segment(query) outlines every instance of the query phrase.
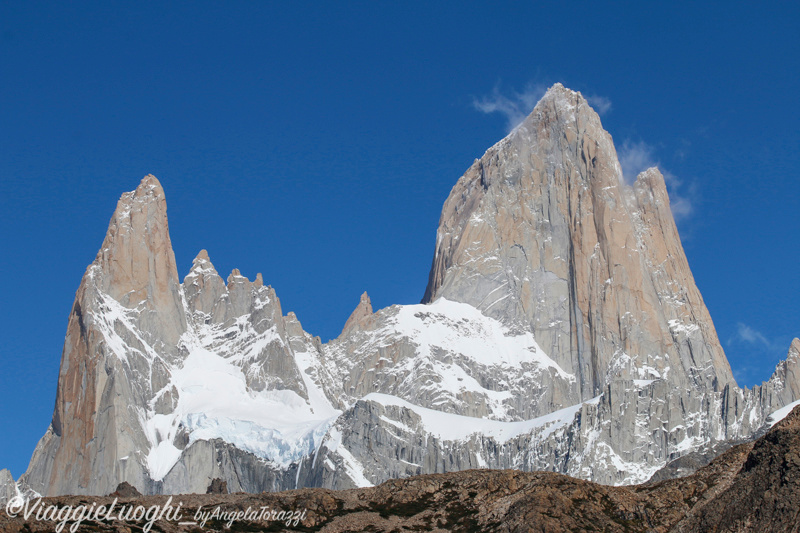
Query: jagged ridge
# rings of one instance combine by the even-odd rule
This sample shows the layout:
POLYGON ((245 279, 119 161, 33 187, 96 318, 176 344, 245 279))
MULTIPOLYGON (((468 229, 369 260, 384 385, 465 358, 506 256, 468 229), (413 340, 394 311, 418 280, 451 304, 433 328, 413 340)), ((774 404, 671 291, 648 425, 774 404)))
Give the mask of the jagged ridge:
POLYGON ((106 494, 124 480, 146 493, 203 492, 213 478, 224 479, 232 490, 257 491, 312 486, 340 488, 371 485, 392 478, 481 467, 555 471, 606 483, 638 483, 679 455, 754 434, 774 410, 798 399, 797 354, 781 364, 772 380, 750 391, 737 388, 681 247, 661 173, 651 168, 628 187, 622 179, 611 138, 581 94, 555 85, 522 125, 478 159, 458 182, 444 205, 425 304, 373 310, 366 292, 338 338, 324 345, 305 331, 293 313, 283 314, 277 294, 258 277, 252 283, 235 269, 224 283, 203 250, 181 284, 170 242, 163 189, 155 177, 147 175, 136 190, 121 197, 101 250, 82 280, 69 321, 52 424, 38 446, 20 485, 43 494, 106 494))
MULTIPOLYGON (((296 511, 302 518, 298 524, 282 524, 278 521, 239 520, 234 527, 243 530, 348 532, 353 531, 464 531, 501 532, 530 531, 532 526, 543 531, 697 532, 718 531, 757 532, 778 532, 797 531, 800 507, 800 463, 797 453, 800 442, 800 407, 758 441, 735 447, 695 474, 682 479, 631 487, 607 487, 553 473, 479 470, 422 476, 387 482, 376 488, 333 492, 323 488, 267 494, 186 495, 175 498, 186 506, 184 516, 194 516, 199 506, 209 509, 219 506, 226 511, 263 507, 296 511)), ((52 524, 0 516, 0 531, 47 531, 52 524)), ((154 523, 154 530, 187 531, 195 527, 162 520, 154 523)), ((123 500, 147 506, 164 504, 165 496, 123 500)), ((78 505, 85 498, 74 497, 55 500, 59 505, 78 505)), ((90 527, 106 530, 118 530, 111 524, 99 523, 90 527)), ((204 529, 224 531, 226 526, 209 523, 204 529)), ((111 497, 100 500, 101 505, 111 505, 111 497)))

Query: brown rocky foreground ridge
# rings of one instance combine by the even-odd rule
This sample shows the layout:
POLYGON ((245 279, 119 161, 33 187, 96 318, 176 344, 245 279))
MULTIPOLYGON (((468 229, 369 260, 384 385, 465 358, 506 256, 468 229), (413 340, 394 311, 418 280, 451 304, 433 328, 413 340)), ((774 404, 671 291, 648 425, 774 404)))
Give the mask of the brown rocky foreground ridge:
MULTIPOLYGON (((180 518, 155 521, 149 529, 146 519, 130 522, 86 520, 72 531, 157 532, 242 531, 366 532, 443 531, 530 532, 751 532, 800 532, 800 405, 758 440, 735 446, 692 475, 679 479, 625 487, 610 487, 549 472, 529 473, 511 470, 476 470, 419 476, 387 482, 375 488, 336 491, 325 489, 306 489, 264 494, 185 495, 172 497, 173 508, 180 502, 180 518), (256 514, 262 509, 285 512, 281 519, 248 519, 226 522, 231 514, 248 510, 256 514), (203 524, 180 524, 200 518, 197 511, 200 506, 209 518, 218 507, 218 514, 203 524)), ((9 517, 5 512, 0 519, 0 533, 54 531, 58 522, 9 517)), ((112 505, 113 497, 66 496, 43 499, 43 506, 112 505)), ((140 504, 147 508, 168 502, 164 495, 119 499, 117 509, 140 504)), ((67 522, 64 531, 75 523, 67 522)))

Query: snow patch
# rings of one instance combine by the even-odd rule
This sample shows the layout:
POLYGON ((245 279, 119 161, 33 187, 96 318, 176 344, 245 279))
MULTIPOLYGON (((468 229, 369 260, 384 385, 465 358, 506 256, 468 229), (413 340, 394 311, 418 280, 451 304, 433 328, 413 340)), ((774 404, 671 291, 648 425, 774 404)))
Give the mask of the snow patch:
MULTIPOLYGON (((378 393, 372 393, 364 396, 363 401, 372 401, 381 405, 401 407, 411 410, 420 417, 425 431, 441 440, 448 441, 464 441, 476 434, 491 438, 500 444, 506 443, 517 436, 538 431, 538 438, 545 439, 557 430, 566 427, 573 421, 583 404, 577 404, 531 420, 515 422, 504 422, 493 420, 453 414, 417 406, 394 396, 378 393)), ((391 425, 399 425, 394 420, 391 425)))
POLYGON ((337 454, 342 460, 346 475, 351 479, 358 488, 371 487, 375 485, 368 480, 364 474, 364 469, 360 462, 347 450, 342 445, 342 433, 336 428, 332 428, 329 432, 328 437, 325 442, 325 444, 329 451, 337 454))
POLYGON ((775 411, 768 416, 766 422, 770 427, 772 427, 782 420, 786 418, 796 406, 800 405, 800 400, 797 400, 775 411))
MULTIPOLYGON (((147 457, 147 465, 152 478, 157 481, 162 479, 179 459, 182 452, 172 443, 181 425, 190 433, 190 443, 200 440, 221 439, 241 449, 278 464, 284 468, 315 451, 329 426, 339 414, 316 387, 309 387, 309 402, 291 390, 265 390, 257 392, 249 389, 242 368, 234 363, 234 358, 226 358, 201 346, 191 334, 183 339, 190 351, 182 366, 171 370, 171 383, 178 391, 179 396, 177 408, 168 415, 150 415, 144 425, 152 447, 147 457)), ((310 365, 306 354, 301 359, 303 367, 310 365)), ((301 371, 308 388, 311 383, 301 371)))
POLYGON ((499 321, 484 315, 477 309, 467 304, 451 301, 441 297, 433 303, 401 306, 392 324, 398 333, 412 339, 419 346, 418 353, 427 357, 437 348, 463 355, 475 362, 487 366, 497 366, 519 368, 525 363, 534 364, 553 370, 560 378, 574 382, 575 376, 566 372, 538 346, 531 332, 515 335, 499 321))
POLYGON ((688 324, 684 323, 677 319, 673 319, 668 321, 669 328, 672 332, 677 334, 682 333, 686 334, 687 336, 699 330, 699 326, 692 324, 688 324))

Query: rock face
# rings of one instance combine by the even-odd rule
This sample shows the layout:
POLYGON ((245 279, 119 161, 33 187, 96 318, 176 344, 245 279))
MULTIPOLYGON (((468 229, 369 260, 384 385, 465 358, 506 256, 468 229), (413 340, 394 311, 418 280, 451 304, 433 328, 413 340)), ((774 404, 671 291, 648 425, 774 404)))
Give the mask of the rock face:
POLYGON ((9 470, 3 468, 0 472, 0 504, 4 504, 13 497, 17 495, 16 484, 9 470))
POLYGON ((129 481, 136 486, 145 486, 149 477, 142 453, 150 447, 151 440, 142 424, 142 412, 151 407, 163 408, 152 403, 170 378, 169 367, 182 358, 178 342, 186 329, 180 284, 167 226, 166 202, 163 190, 156 177, 146 176, 135 191, 123 195, 111 220, 105 240, 93 263, 86 269, 70 315, 61 362, 55 410, 51 425, 34 452, 29 469, 23 476, 25 486, 41 494, 86 493, 109 494, 120 481, 129 481))
POLYGON ((800 340, 769 382, 750 390, 737 388, 706 308, 693 279, 672 218, 663 177, 655 168, 642 173, 631 186, 624 182, 610 136, 581 94, 556 85, 542 99, 525 122, 472 165, 445 201, 424 303, 374 310, 365 292, 337 339, 324 344, 305 331, 294 313, 284 314, 275 291, 258 276, 252 282, 235 269, 224 281, 203 249, 181 284, 168 232, 164 192, 154 176, 146 176, 136 190, 121 197, 101 249, 82 279, 69 321, 53 419, 21 480, 22 488, 45 494, 107 494, 124 480, 147 494, 204 492, 214 478, 226 482, 230 491, 271 491, 300 487, 346 488, 370 486, 392 478, 475 468, 549 470, 614 485, 645 481, 668 462, 691 453, 700 454, 765 430, 772 412, 800 399, 800 340))
POLYGON ((574 401, 598 396, 608 382, 618 379, 667 379, 678 387, 717 391, 734 381, 706 308, 692 277, 669 207, 665 181, 656 168, 641 173, 632 187, 625 185, 610 135, 602 128, 599 117, 581 95, 557 85, 549 91, 525 122, 473 164, 453 189, 444 206, 437 235, 435 256, 423 302, 430 303, 441 297, 470 304, 488 316, 532 332, 540 345, 564 370, 578 377, 569 394, 574 401))
POLYGON ((228 494, 227 482, 224 481, 219 478, 215 478, 209 486, 206 492, 208 494, 228 494))
POLYGON ((800 339, 795 338, 791 344, 789 351, 785 360, 779 363, 768 383, 771 387, 774 395, 773 405, 786 405, 800 398, 800 339))
POLYGON ((126 498, 130 498, 142 496, 140 492, 133 486, 127 482, 123 482, 119 484, 114 492, 109 495, 115 497, 126 498))
MULTIPOLYGON (((148 493, 167 491, 204 491, 223 465, 228 464, 228 476, 237 476, 236 469, 247 465, 246 458, 252 456, 259 472, 257 484, 246 484, 247 490, 284 487, 283 467, 273 484, 264 480, 265 461, 249 453, 255 451, 285 466, 314 449, 314 439, 337 412, 317 390, 310 395, 303 372, 319 362, 303 356, 309 350, 318 350, 319 341, 306 334, 291 313, 284 318, 275 291, 263 285, 260 274, 253 283, 235 269, 224 283, 203 250, 199 253, 182 284, 179 280, 168 232, 165 196, 156 177, 146 176, 134 192, 123 195, 111 220, 103 246, 82 280, 68 325, 54 416, 50 427, 37 447, 23 481, 25 487, 43 494, 108 494, 123 480, 148 493), (218 437, 225 436, 237 446, 228 462, 222 460, 229 448, 218 437), (305 428, 294 428, 292 414, 305 423, 305 428), (292 434, 282 439, 281 428, 291 425, 292 434)), ((246 489, 237 482, 230 484, 238 490, 246 489)))

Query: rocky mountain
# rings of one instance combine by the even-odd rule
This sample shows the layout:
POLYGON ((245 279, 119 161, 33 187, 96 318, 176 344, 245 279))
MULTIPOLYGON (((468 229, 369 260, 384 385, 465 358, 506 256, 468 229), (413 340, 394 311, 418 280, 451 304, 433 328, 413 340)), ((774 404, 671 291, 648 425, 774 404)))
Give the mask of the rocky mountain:
POLYGON ((0 504, 3 504, 12 498, 17 495, 17 486, 9 470, 3 468, 0 472, 0 504))
MULTIPOLYGON (((522 472, 514 470, 475 470, 427 475, 388 481, 377 487, 340 491, 317 488, 258 494, 198 494, 177 496, 173 505, 182 504, 182 520, 195 516, 202 505, 210 516, 217 507, 225 513, 264 508, 282 510, 298 520, 243 518, 228 525, 225 519, 211 519, 201 527, 205 531, 323 531, 329 533, 361 531, 386 532, 406 531, 459 532, 605 531, 610 532, 687 533, 716 531, 737 532, 800 532, 800 406, 757 441, 735 446, 695 474, 679 479, 636 486, 610 487, 550 472, 522 472)), ((52 531, 54 521, 29 521, 0 514, 0 533, 52 531)), ((147 507, 165 504, 166 496, 141 497, 128 485, 128 495, 122 491, 95 500, 98 505, 111 506, 113 497, 119 497, 121 506, 137 504, 147 507)), ((146 527, 145 521, 131 522, 84 521, 78 531, 126 531, 146 527)), ((154 522, 152 531, 198 531, 197 526, 164 519, 154 522)), ((86 503, 86 497, 70 496, 46 499, 44 505, 75 506, 86 503)))
POLYGON ((275 291, 258 274, 252 282, 235 269, 224 282, 203 250, 181 282, 170 241, 164 192, 156 177, 146 176, 136 190, 121 197, 99 254, 85 272, 69 319, 53 419, 20 482, 24 489, 44 494, 108 494, 123 480, 146 494, 204 492, 213 478, 225 481, 231 491, 255 492, 303 487, 347 488, 373 486, 389 479, 475 468, 547 470, 608 484, 641 483, 675 458, 757 434, 773 411, 800 400, 799 340, 768 382, 751 390, 738 388, 690 270, 670 210, 665 181, 657 169, 645 170, 631 185, 624 181, 611 138, 583 96, 556 84, 521 125, 482 155, 457 182, 443 208, 428 287, 420 305, 395 305, 375 312, 365 292, 339 337, 325 344, 304 330, 294 313, 284 313, 275 291))

